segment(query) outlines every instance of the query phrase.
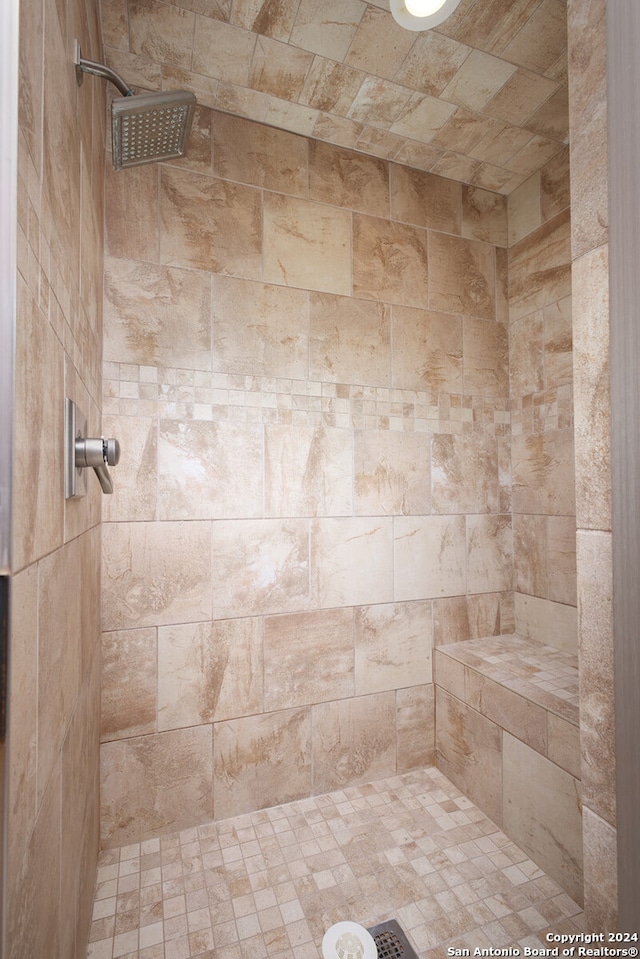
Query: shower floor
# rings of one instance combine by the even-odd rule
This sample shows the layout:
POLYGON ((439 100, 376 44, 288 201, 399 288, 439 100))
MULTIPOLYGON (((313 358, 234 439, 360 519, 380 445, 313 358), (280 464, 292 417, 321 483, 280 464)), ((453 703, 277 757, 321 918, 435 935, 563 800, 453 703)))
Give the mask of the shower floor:
POLYGON ((369 927, 396 917, 420 958, 446 959, 448 946, 463 950, 515 947, 549 948, 545 932, 584 932, 583 915, 579 907, 438 770, 431 768, 251 813, 101 853, 88 959, 319 959, 323 934, 335 922, 348 919, 369 927))

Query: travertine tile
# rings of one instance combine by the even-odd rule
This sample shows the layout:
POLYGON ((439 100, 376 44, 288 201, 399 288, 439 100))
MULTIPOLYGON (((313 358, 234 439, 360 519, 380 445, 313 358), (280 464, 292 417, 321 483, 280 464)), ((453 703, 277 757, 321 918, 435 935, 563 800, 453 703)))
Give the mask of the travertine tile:
POLYGON ((327 3, 318 4, 317 0, 304 0, 298 7, 296 17, 291 34, 290 41, 293 45, 320 55, 330 60, 343 62, 366 9, 359 0, 331 0, 327 3))
POLYGON ((383 692, 378 694, 319 704, 313 707, 313 789, 316 793, 366 782, 393 774, 396 764, 395 697, 394 692, 383 692))
POLYGON ((430 602, 412 602, 364 607, 355 610, 355 691, 358 696, 398 688, 430 684, 432 679, 431 671, 433 638, 431 607, 430 602))
POLYGON ((494 244, 499 247, 505 248, 508 242, 507 217, 507 203, 506 198, 495 193, 475 187, 463 185, 462 190, 462 233, 464 237, 494 244))
POLYGON ((512 588, 513 572, 513 541, 511 515, 468 515, 466 520, 467 530, 467 589, 471 592, 485 593, 492 591, 504 591, 512 588))
MULTIPOLYGON (((523 69, 518 69, 508 80, 484 108, 484 112, 515 125, 521 125, 553 95, 558 87, 558 83, 546 77, 523 69)), ((568 111, 565 109, 565 116, 568 117, 568 111)))
POLYGON ((248 86, 252 58, 257 40, 254 34, 248 33, 237 26, 209 16, 197 16, 196 21, 196 28, 194 33, 192 67, 197 73, 223 80, 228 83, 248 86))
POLYGON ((515 627, 518 635, 528 638, 535 642, 550 645, 577 656, 578 644, 578 625, 576 607, 552 602, 539 597, 515 593, 515 627))
POLYGON ((158 482, 159 516, 160 520, 189 520, 250 518, 262 515, 263 497, 263 474, 262 467, 263 433, 259 424, 235 423, 227 420, 179 422, 172 420, 160 420, 158 443, 158 482))
MULTIPOLYGON (((108 162, 105 166, 105 252, 111 256, 143 261, 156 264, 159 260, 158 206, 159 200, 159 169, 154 165, 142 165, 115 171, 108 162)), ((108 331, 107 323, 104 332, 108 331)))
POLYGON ((266 281, 309 290, 316 290, 347 295, 351 292, 350 258, 351 244, 350 217, 346 210, 276 194, 266 194, 264 198, 264 277, 266 281))
POLYGON ((506 732, 503 736, 503 761, 504 827, 525 850, 534 850, 541 867, 557 880, 577 900, 582 900, 582 832, 580 783, 567 773, 506 732))
POLYGON ((547 520, 549 589, 549 598, 555 601, 572 605, 576 604, 576 525, 574 516, 562 517, 548 516, 547 520))
POLYGON ((395 577, 394 596, 395 601, 424 599, 464 593, 466 589, 466 566, 465 517, 455 516, 395 517, 394 522, 394 535, 395 539, 394 560, 395 577))
POLYGON ((543 312, 539 310, 510 324, 509 331, 509 361, 511 397, 515 398, 542 391, 545 385, 544 342, 544 331, 543 312))
POLYGON ((397 767, 398 774, 434 764, 435 760, 434 688, 432 684, 419 686, 398 690, 396 696, 397 767))
POLYGON ((580 528, 607 529, 611 528, 611 503, 610 446, 611 442, 610 405, 608 246, 604 246, 573 261, 573 335, 576 425, 575 429, 577 521, 580 528))
POLYGON ((509 195, 507 203, 508 215, 508 229, 509 247, 514 246, 539 227, 543 223, 541 204, 541 172, 536 172, 525 180, 522 184, 509 195))
MULTIPOLYGON (((422 143, 430 143, 436 135, 455 112, 456 108, 453 104, 429 95, 412 94, 400 107, 390 126, 390 131, 395 134, 417 140, 422 143)), ((452 174, 451 179, 456 179, 452 174)))
POLYGON ((214 171, 216 176, 283 193, 306 197, 308 188, 307 158, 310 145, 306 139, 285 131, 251 122, 241 118, 216 112, 213 127, 214 159, 214 171))
POLYGON ((231 21, 249 31, 282 40, 288 40, 295 19, 296 9, 296 3, 287 2, 275 5, 267 0, 237 0, 232 5, 226 0, 222 20, 230 17, 231 21))
POLYGON ((103 744, 101 765, 102 843, 107 847, 161 835, 206 821, 212 817, 212 726, 197 726, 103 744))
POLYGON ((504 594, 480 594, 438 599, 433 601, 434 624, 434 642, 436 646, 472 639, 476 639, 488 636, 495 636, 513 632, 513 594, 509 592, 504 594))
POLYGON ((260 276, 262 248, 262 206, 260 192, 254 188, 166 166, 161 168, 160 201, 160 261, 169 266, 180 266, 239 276, 260 276), (234 223, 233 231, 226 228, 230 220, 234 223))
POLYGON ((472 50, 457 72, 442 92, 443 99, 476 111, 482 111, 490 101, 516 71, 516 66, 476 49, 472 50))
POLYGON ((11 633, 10 637, 11 659, 8 685, 11 720, 11 751, 5 760, 8 764, 6 800, 13 828, 9 834, 6 847, 8 873, 13 876, 17 874, 36 820, 37 800, 36 792, 38 721, 37 709, 38 659, 38 567, 32 564, 29 568, 13 576, 11 583, 11 633))
POLYGON ((102 633, 101 724, 101 741, 128 738, 156 732, 157 698, 157 640, 155 627, 106 632, 102 633))
POLYGON ((133 53, 153 59, 188 67, 190 63, 190 47, 195 25, 195 15, 191 12, 176 6, 159 3, 154 0, 130 0, 128 7, 129 15, 130 48, 133 53))
POLYGON ((543 0, 518 32, 502 51, 505 58, 537 72, 542 73, 551 68, 565 50, 567 41, 567 10, 562 0, 543 0))
POLYGON ((103 432, 106 437, 117 437, 121 448, 121 459, 113 475, 114 493, 102 500, 102 517, 105 522, 126 521, 154 521, 157 517, 157 461, 158 445, 156 421, 150 417, 104 415, 103 420, 103 432))
POLYGON ((475 670, 465 667, 464 699, 466 703, 496 724, 509 732, 538 753, 547 754, 547 710, 503 685, 488 678, 475 670))
POLYGON ((239 619, 162 627, 158 630, 157 657, 157 706, 159 731, 189 726, 196 726, 263 711, 263 672, 262 627, 259 619, 239 619))
POLYGON ((585 804, 601 818, 614 826, 616 819, 616 778, 613 622, 613 581, 611 532, 579 530, 577 536, 580 662, 581 738, 584 798, 585 804))
POLYGON ((287 377, 305 380, 308 361, 308 295, 305 291, 288 289, 282 286, 217 276, 213 283, 213 369, 218 372, 287 377), (238 323, 237 316, 243 317, 243 323, 238 323))
POLYGON ((165 522, 161 523, 111 523, 103 525, 103 629, 110 630, 205 620, 211 616, 211 524, 206 522, 165 522))
POLYGON ((340 136, 329 135, 329 130, 343 129, 350 126, 350 122, 342 119, 351 105, 362 84, 362 74, 358 70, 322 57, 316 56, 307 74, 300 96, 300 102, 323 112, 314 130, 317 135, 322 127, 327 133, 329 143, 347 145, 340 136))
POLYGON ((395 163, 390 165, 391 213, 392 218, 434 230, 460 235, 461 229, 462 203, 461 202, 462 188, 460 184, 431 174, 401 166, 395 163))
POLYGON ((462 393, 463 341, 462 319, 444 314, 395 306, 392 311, 393 325, 393 340, 392 363, 393 385, 395 388, 425 390, 433 401, 437 402, 439 393, 462 393))
POLYGON ((22 280, 18 276, 15 363, 16 390, 15 395, 14 429, 21 442, 17 443, 15 451, 12 515, 13 569, 18 570, 61 545, 64 531, 63 459, 48 453, 52 437, 63 438, 64 388, 64 358, 61 345, 22 280), (33 383, 39 384, 37 389, 30 388, 33 383))
POLYGON ((502 820, 502 733, 501 728, 442 689, 436 686, 436 750, 438 766, 473 802, 477 803, 494 822, 500 824, 502 820))
POLYGON ((270 711, 354 696, 354 634, 353 611, 348 608, 314 611, 266 618, 264 628, 264 672, 265 710, 270 711))
POLYGON ((308 520, 299 519, 251 520, 220 520, 213 523, 213 610, 216 617, 262 615, 309 608, 309 541, 308 520))
POLYGON ((309 308, 309 376, 315 380, 342 383, 352 382, 364 385, 386 387, 391 386, 391 310, 387 305, 345 296, 338 297, 327 293, 311 293, 309 308))
POLYGON ((617 840, 615 828, 595 814, 586 804, 583 808, 584 869, 584 891, 585 909, 593 926, 606 932, 614 932, 618 930, 617 903, 618 899, 617 840))
POLYGON ((510 250, 509 273, 511 319, 515 320, 531 313, 568 295, 571 291, 571 270, 570 225, 568 211, 560 214, 523 239, 510 250))
POLYGON ((499 508, 498 444, 495 438, 476 434, 451 435, 437 434, 431 437, 431 464, 432 508, 435 513, 468 513, 497 512, 499 508))
POLYGON ((495 320, 495 254, 492 246, 472 240, 430 232, 429 237, 429 307, 440 312, 461 314, 495 320))
POLYGON ((388 517, 346 517, 342 518, 319 518, 311 523, 311 605, 315 608, 362 605, 377 602, 390 602, 393 598, 393 544, 392 519, 388 517))
POLYGON ((574 464, 574 447, 572 431, 557 430, 546 433, 512 437, 513 505, 517 513, 572 515, 575 511, 574 464))
POLYGON ((505 324, 466 316, 463 321, 463 366, 464 392, 489 397, 502 397, 508 395, 508 332, 505 324))
POLYGON ((514 545, 514 587, 520 592, 548 598, 549 580, 548 560, 547 517, 538 515, 522 514, 516 513, 513 517, 514 545))
POLYGON ((399 26, 392 18, 388 11, 379 9, 371 5, 367 5, 364 15, 360 21, 355 35, 343 62, 353 67, 380 77, 392 79, 402 64, 414 41, 413 35, 399 26))
POLYGON ((547 754, 549 759, 557 765, 564 769, 577 779, 581 779, 581 768, 580 735, 579 727, 548 711, 547 718, 547 754))
POLYGON ((382 160, 336 147, 318 140, 311 140, 309 144, 309 197, 313 199, 376 216, 389 216, 389 165, 382 160))
POLYGON ((353 438, 349 430, 318 427, 268 425, 265 429, 265 512, 267 516, 310 516, 327 515, 331 516, 350 515, 352 511, 353 495, 353 438))
POLYGON ((106 361, 138 364, 152 366, 163 365, 206 370, 211 367, 211 280, 207 273, 148 264, 136 260, 108 258, 105 265, 105 338, 104 357, 106 361))
POLYGON ((368 430, 356 431, 354 442, 354 512, 361 515, 404 514, 420 515, 429 513, 431 500, 429 484, 430 458, 429 437, 421 433, 368 430))
POLYGON ((308 71, 313 61, 313 54, 265 36, 258 36, 251 61, 248 85, 253 89, 268 93, 276 97, 295 102, 300 94, 308 71))
POLYGON ((401 305, 427 308, 427 235, 425 230, 408 225, 363 215, 355 214, 353 218, 353 294, 366 299, 378 299, 401 305))
POLYGON ((214 813, 219 819, 305 797, 311 794, 311 708, 290 709, 218 723, 214 727, 214 813), (265 751, 265 743, 269 743, 269 750, 265 751))
POLYGON ((568 296, 544 308, 543 312, 544 322, 544 360, 545 384, 548 389, 573 382, 573 347, 572 298, 568 296))
POLYGON ((398 82, 435 97, 439 96, 453 77, 468 55, 471 49, 466 45, 434 31, 425 31, 417 34, 416 39, 395 77, 398 82))

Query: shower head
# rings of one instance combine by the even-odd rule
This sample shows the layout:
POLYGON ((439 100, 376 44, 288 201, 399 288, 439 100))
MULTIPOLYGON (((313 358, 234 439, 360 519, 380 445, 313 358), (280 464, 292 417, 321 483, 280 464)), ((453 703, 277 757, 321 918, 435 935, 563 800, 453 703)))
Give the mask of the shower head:
POLYGON ((76 40, 75 61, 77 82, 81 84, 85 72, 107 79, 117 87, 122 96, 112 101, 112 142, 113 162, 116 169, 181 157, 185 153, 197 102, 194 94, 183 90, 164 92, 155 92, 136 95, 115 71, 104 65, 82 58, 79 44, 76 40))
POLYGON ((165 92, 157 92, 116 98, 112 102, 112 138, 113 160, 116 169, 184 156, 197 100, 193 94, 185 91, 165 92))

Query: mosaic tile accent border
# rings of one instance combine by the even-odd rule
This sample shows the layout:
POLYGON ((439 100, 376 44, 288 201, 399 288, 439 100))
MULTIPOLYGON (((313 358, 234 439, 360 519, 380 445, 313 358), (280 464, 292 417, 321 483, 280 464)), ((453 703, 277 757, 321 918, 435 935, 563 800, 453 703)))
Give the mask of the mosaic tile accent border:
POLYGON ((104 413, 115 415, 157 416, 167 419, 212 421, 221 418, 244 422, 292 424, 346 428, 409 431, 432 433, 457 433, 480 432, 498 436, 509 435, 511 417, 508 398, 488 399, 472 395, 440 394, 436 404, 428 393, 420 391, 243 375, 236 375, 127 364, 107 363, 104 369, 104 413))

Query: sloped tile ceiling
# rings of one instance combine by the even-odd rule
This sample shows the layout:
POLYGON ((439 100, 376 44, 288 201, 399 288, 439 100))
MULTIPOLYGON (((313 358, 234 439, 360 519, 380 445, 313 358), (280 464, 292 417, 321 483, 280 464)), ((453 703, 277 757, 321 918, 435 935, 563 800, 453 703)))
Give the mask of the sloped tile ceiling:
POLYGON ((392 17, 386 0, 109 0, 101 0, 106 62, 137 89, 190 88, 204 105, 508 195, 568 142, 566 0, 463 0, 452 16, 435 30, 416 33, 399 28, 392 17))

